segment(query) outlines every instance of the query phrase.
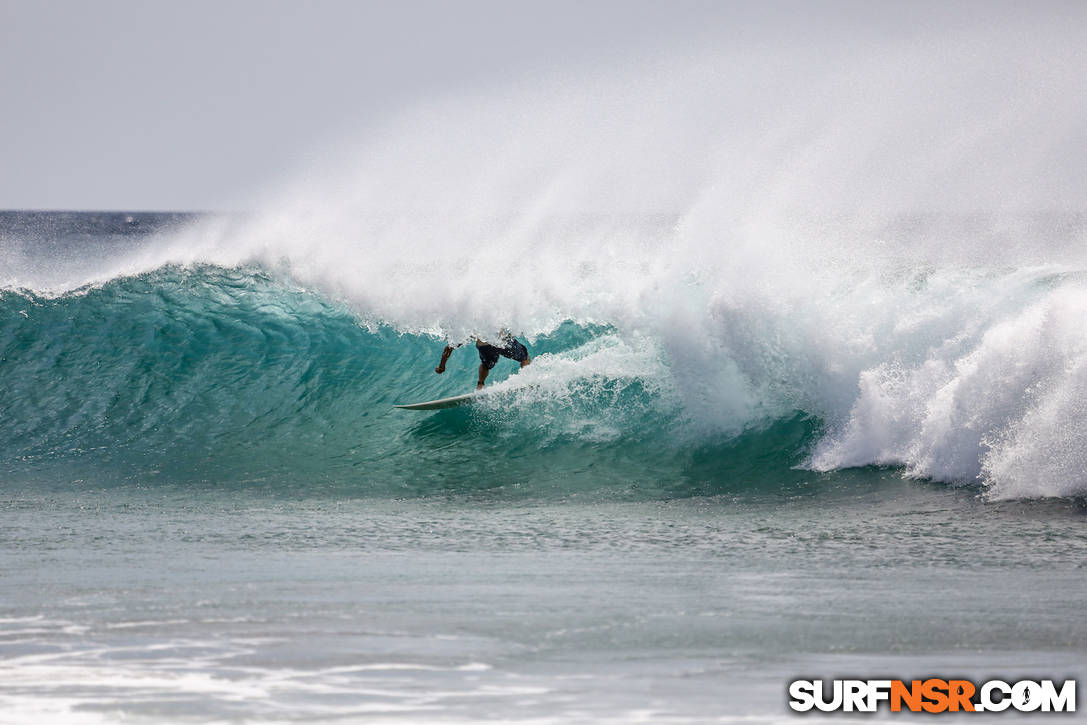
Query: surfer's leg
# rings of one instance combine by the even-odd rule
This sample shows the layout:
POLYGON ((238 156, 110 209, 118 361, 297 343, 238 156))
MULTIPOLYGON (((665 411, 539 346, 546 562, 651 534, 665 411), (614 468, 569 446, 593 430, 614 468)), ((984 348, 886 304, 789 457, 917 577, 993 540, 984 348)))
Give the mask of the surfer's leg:
POLYGON ((501 353, 500 349, 493 346, 484 344, 482 345, 477 345, 481 362, 477 387, 477 390, 482 388, 490 370, 497 362, 501 353))
POLYGON ((524 359, 520 361, 520 367, 523 368, 527 366, 531 363, 531 359, 530 357, 526 355, 524 359))

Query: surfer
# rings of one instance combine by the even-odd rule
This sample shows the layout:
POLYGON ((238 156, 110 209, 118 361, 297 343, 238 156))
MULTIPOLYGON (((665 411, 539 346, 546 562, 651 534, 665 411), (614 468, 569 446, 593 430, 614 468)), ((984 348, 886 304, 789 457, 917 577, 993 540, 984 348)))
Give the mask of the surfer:
MULTIPOLYGON (((481 361, 478 378, 477 390, 482 389, 489 372, 497 362, 500 356, 509 358, 519 362, 521 368, 528 366, 531 361, 526 346, 518 341, 507 331, 503 330, 500 334, 500 346, 492 345, 478 338, 473 338, 481 361)), ((436 374, 442 374, 445 370, 446 362, 456 347, 460 347, 462 343, 455 345, 447 345, 443 351, 439 364, 435 369, 436 374)))

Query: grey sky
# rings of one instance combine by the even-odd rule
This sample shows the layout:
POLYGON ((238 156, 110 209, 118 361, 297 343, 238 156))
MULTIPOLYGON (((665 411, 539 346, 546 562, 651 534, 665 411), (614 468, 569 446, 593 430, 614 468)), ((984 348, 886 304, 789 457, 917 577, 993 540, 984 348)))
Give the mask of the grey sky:
POLYGON ((607 59, 615 52, 650 47, 698 28, 713 12, 714 2, 445 2, 388 2, 245 0, 174 2, 0 0, 0 168, 0 208, 222 209, 244 204, 251 190, 304 160, 311 147, 356 129, 424 96, 558 65, 607 59))
POLYGON ((1059 18, 1078 3, 917 2, 660 0, 528 1, 510 0, 407 0, 384 2, 333 0, 94 1, 0 0, 0 208, 135 209, 243 209, 258 192, 339 138, 365 134, 368 125, 433 97, 555 71, 621 64, 664 48, 677 49, 711 38, 721 44, 764 38, 790 53, 799 46, 836 48, 857 37, 878 46, 884 37, 917 35, 993 19, 1015 29, 1020 21, 1006 11, 1029 17, 1044 12, 1059 18))

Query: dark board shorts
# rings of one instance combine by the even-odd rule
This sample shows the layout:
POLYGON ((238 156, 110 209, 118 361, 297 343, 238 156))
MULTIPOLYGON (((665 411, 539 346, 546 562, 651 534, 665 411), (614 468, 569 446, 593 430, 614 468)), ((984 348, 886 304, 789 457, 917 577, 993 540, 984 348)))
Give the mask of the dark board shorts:
POLYGON ((503 347, 498 347, 484 343, 477 346, 482 365, 488 370, 492 369, 497 362, 500 356, 506 357, 514 360, 518 362, 522 362, 528 358, 527 348, 516 340, 512 339, 503 347))

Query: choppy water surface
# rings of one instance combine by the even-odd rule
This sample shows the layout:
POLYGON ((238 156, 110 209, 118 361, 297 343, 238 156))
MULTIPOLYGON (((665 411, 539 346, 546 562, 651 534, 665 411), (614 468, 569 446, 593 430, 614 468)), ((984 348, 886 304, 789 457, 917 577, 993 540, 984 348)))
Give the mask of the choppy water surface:
POLYGON ((985 504, 972 492, 903 481, 890 471, 821 474, 802 484, 736 495, 636 503, 510 500, 506 492, 406 500, 260 494, 202 486, 6 491, 1 566, 5 583, 0 635, 3 658, 0 698, 10 723, 41 714, 87 722, 215 720, 538 721, 634 721, 777 720, 787 715, 784 684, 801 675, 833 677, 859 673, 1083 676, 1087 631, 1079 616, 1086 590, 1080 575, 1087 546, 1082 508, 1064 502, 985 504))

